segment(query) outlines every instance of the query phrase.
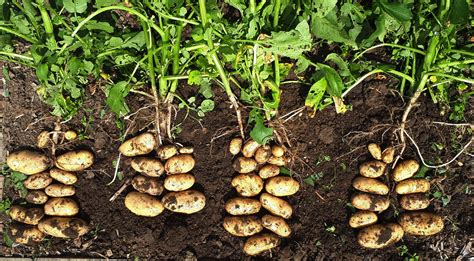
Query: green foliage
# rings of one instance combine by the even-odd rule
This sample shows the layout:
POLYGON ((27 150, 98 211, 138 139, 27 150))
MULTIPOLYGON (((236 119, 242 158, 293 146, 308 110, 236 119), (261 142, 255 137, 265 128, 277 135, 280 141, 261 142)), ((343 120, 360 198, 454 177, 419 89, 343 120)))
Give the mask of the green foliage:
POLYGON ((265 126, 263 117, 260 113, 258 109, 254 109, 250 112, 249 119, 249 125, 254 124, 254 126, 251 132, 250 133, 251 138, 260 144, 266 144, 269 140, 273 138, 273 129, 265 126))
POLYGON ((16 192, 21 196, 19 197, 25 197, 27 193, 27 189, 23 186, 23 181, 27 179, 27 175, 24 174, 16 171, 11 170, 7 165, 3 165, 2 169, 0 174, 5 177, 5 181, 4 186, 6 187, 10 186, 14 188, 16 192))
POLYGON ((0 201, 0 213, 5 213, 9 210, 12 203, 10 199, 7 198, 0 201))

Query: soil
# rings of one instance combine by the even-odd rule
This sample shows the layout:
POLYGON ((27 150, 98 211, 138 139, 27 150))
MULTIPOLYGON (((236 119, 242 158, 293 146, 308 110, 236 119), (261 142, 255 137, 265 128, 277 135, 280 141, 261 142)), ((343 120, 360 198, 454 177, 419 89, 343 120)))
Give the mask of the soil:
MULTIPOLYGON (((392 260, 403 259, 398 249, 405 245, 411 254, 430 259, 454 259, 461 255, 462 249, 471 240, 474 233, 474 216, 472 210, 472 196, 467 192, 472 181, 472 161, 465 154, 447 168, 426 172, 433 185, 433 192, 440 190, 451 199, 445 207, 439 199, 434 199, 429 209, 445 217, 445 229, 436 236, 424 238, 405 236, 402 242, 381 250, 369 250, 359 247, 356 241, 357 231, 349 227, 347 222, 352 210, 347 204, 352 194, 351 181, 358 173, 358 165, 370 158, 365 147, 370 141, 399 147, 395 131, 404 107, 404 102, 394 89, 395 81, 371 79, 359 86, 347 97, 346 102, 352 105, 352 109, 344 114, 337 114, 331 105, 311 118, 305 111, 285 122, 275 122, 275 126, 285 129, 291 145, 290 150, 294 157, 291 167, 295 177, 302 181, 302 189, 288 200, 293 207, 294 216, 288 221, 293 231, 291 238, 283 239, 280 247, 260 257, 266 259, 295 260, 320 258, 360 260, 367 259, 392 260), (312 187, 302 180, 312 175, 320 177, 312 187)), ((82 217, 91 223, 93 230, 80 239, 72 240, 53 239, 34 247, 17 246, 12 248, 0 245, 1 256, 63 256, 171 259, 247 259, 242 250, 244 239, 231 236, 222 228, 225 201, 236 194, 230 185, 233 176, 232 157, 227 151, 228 141, 237 133, 235 116, 223 92, 216 90, 216 108, 201 120, 179 113, 176 120, 183 131, 177 135, 176 142, 194 146, 197 165, 193 171, 197 181, 196 189, 205 193, 207 200, 205 209, 191 216, 166 212, 155 218, 137 217, 125 208, 123 201, 128 189, 114 201, 109 203, 109 198, 121 187, 122 181, 117 180, 109 186, 115 171, 113 163, 118 157, 119 136, 126 130, 118 130, 114 116, 106 111, 103 93, 98 89, 95 93, 89 93, 82 112, 72 120, 63 124, 63 129, 83 130, 87 139, 70 143, 59 148, 59 152, 78 147, 87 147, 93 150, 97 158, 93 168, 80 174, 76 189, 82 217)), ((12 151, 33 145, 39 132, 53 129, 56 119, 50 116, 48 107, 39 100, 35 93, 36 81, 31 71, 9 66, 11 81, 8 85, 9 95, 5 112, 6 150, 12 151)), ((408 131, 416 141, 426 160, 434 161, 438 158, 445 162, 456 154, 452 147, 470 140, 468 134, 449 126, 432 124, 433 120, 448 121, 445 116, 440 116, 437 105, 432 104, 429 98, 422 96, 418 107, 412 111, 408 131), (433 150, 433 143, 443 144, 445 148, 433 150)), ((281 115, 302 107, 307 88, 295 85, 284 85, 281 115)), ((135 133, 149 121, 149 112, 143 110, 133 118, 135 122, 126 121, 126 126, 131 126, 127 133, 135 133)), ((136 96, 128 96, 131 112, 143 107, 148 101, 136 96)), ((381 217, 382 222, 396 221, 393 216, 399 208, 393 207, 381 217)), ((133 175, 128 166, 128 159, 123 159, 120 166, 125 177, 133 175)), ((402 157, 419 159, 413 146, 409 146, 402 157)), ((13 188, 8 188, 6 196, 19 199, 13 188)), ((474 118, 470 107, 465 120, 472 123, 474 118)), ((9 219, 3 214, 1 221, 7 225, 9 219)))

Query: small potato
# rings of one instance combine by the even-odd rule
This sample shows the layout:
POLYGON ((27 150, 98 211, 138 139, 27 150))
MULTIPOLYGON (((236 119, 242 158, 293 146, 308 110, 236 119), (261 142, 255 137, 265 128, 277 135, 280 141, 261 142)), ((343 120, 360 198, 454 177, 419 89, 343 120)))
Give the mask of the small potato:
POLYGON ((370 211, 381 212, 385 210, 390 206, 390 202, 388 198, 382 196, 369 194, 367 193, 358 193, 353 196, 351 200, 351 204, 356 208, 362 210, 368 210, 370 211))
POLYGON ((258 195, 262 190, 264 186, 264 182, 263 181, 258 175, 250 173, 246 174, 240 174, 236 176, 232 179, 231 185, 235 188, 240 195, 246 197, 252 197, 258 195))
POLYGON ((195 181, 195 177, 193 175, 189 174, 173 174, 175 175, 170 175, 166 177, 164 183, 164 187, 169 191, 182 191, 186 190, 190 188, 194 185, 195 181))
POLYGON ((379 145, 374 143, 372 143, 368 145, 368 149, 373 158, 377 160, 381 160, 382 158, 382 153, 381 149, 379 145))
POLYGON ((9 212, 10 217, 14 220, 23 223, 31 225, 37 225, 42 218, 44 217, 44 213, 43 209, 39 208, 27 208, 17 205, 15 205, 10 207, 9 212))
POLYGON ((263 179, 274 177, 280 174, 280 167, 275 165, 269 164, 268 164, 264 166, 259 170, 259 176, 263 179))
POLYGON ((162 200, 164 207, 173 212, 188 214, 192 214, 197 212, 201 210, 205 207, 206 201, 205 195, 198 191, 192 190, 185 190, 187 191, 171 192, 165 195, 162 200))
POLYGON ((64 197, 73 196, 75 193, 75 189, 74 187, 70 185, 58 184, 52 184, 47 187, 46 186, 45 192, 48 196, 53 197, 64 197))
POLYGON ((417 172, 420 166, 419 165, 417 161, 413 160, 404 160, 397 164, 397 165, 394 169, 392 175, 393 179, 395 182, 399 182, 403 180, 405 180, 414 176, 417 172))
POLYGON ((77 238, 85 234, 89 231, 89 227, 87 223, 83 220, 78 218, 64 217, 53 217, 42 220, 38 225, 38 229, 42 232, 46 234, 50 235, 54 237, 65 238, 77 238))
POLYGON ((350 217, 349 224, 352 228, 358 228, 373 224, 377 222, 378 221, 378 217, 374 212, 368 211, 360 210, 356 212, 350 217))
POLYGON ((255 160, 256 160, 258 164, 263 164, 267 162, 268 160, 272 155, 271 151, 271 147, 267 145, 263 145, 256 150, 255 155, 255 160))
POLYGON ((262 223, 263 227, 269 230, 282 237, 288 237, 291 233, 291 229, 290 227, 283 218, 267 214, 262 217, 262 223))
POLYGON ((292 208, 290 204, 284 200, 267 193, 262 193, 260 197, 260 202, 263 208, 267 209, 269 212, 275 215, 282 217, 286 219, 290 218, 292 214, 292 208))
POLYGON ((266 191, 271 194, 275 196, 280 197, 289 196, 294 194, 299 190, 300 186, 299 182, 290 177, 284 176, 276 176, 278 177, 273 177, 267 180, 265 188, 266 191))
POLYGON ((223 224, 224 228, 231 234, 238 237, 242 237, 251 236, 258 233, 262 231, 263 229, 262 223, 258 217, 254 216, 233 216, 229 217, 225 217, 223 224))
POLYGON ((194 148, 192 147, 183 147, 179 149, 179 153, 182 154, 193 154, 194 152, 194 148))
POLYGON ((73 199, 69 198, 52 198, 48 200, 44 206, 44 211, 46 215, 55 216, 73 216, 79 213, 79 207, 78 205, 73 199))
POLYGON ((394 159, 395 153, 395 149, 392 147, 387 147, 382 153, 382 161, 388 164, 392 163, 394 159))
POLYGON ((19 244, 28 245, 40 242, 44 239, 45 236, 36 226, 20 224, 11 224, 9 228, 9 232, 8 235, 15 243, 19 244))
POLYGON ((55 164, 59 169, 66 171, 71 171, 73 172, 78 171, 82 171, 88 168, 93 165, 94 161, 94 155, 92 152, 85 150, 80 150, 76 151, 71 151, 57 157, 55 164))
POLYGON ((131 167, 136 171, 142 174, 144 174, 150 177, 157 177, 161 176, 164 172, 165 170, 164 166, 160 160, 151 158, 143 157, 136 157, 132 159, 131 163, 131 167))
POLYGON ((240 138, 235 138, 233 139, 232 139, 229 145, 229 151, 232 155, 236 156, 235 155, 239 154, 242 148, 243 140, 240 138))
POLYGON ((50 165, 50 161, 48 157, 42 153, 26 150, 21 151, 17 151, 12 153, 7 157, 6 162, 8 166, 11 170, 16 171, 23 173, 27 175, 31 175, 39 173, 44 171, 48 169, 50 165))
POLYGON ((273 156, 278 157, 282 157, 284 155, 285 151, 285 149, 281 146, 276 145, 272 146, 272 152, 273 156))
POLYGON ((369 178, 377 178, 383 175, 385 171, 387 164, 381 161, 375 160, 371 161, 369 161, 364 163, 359 166, 359 171, 362 176, 369 178))
POLYGON ((34 204, 42 205, 43 204, 48 200, 48 195, 47 197, 46 193, 41 190, 29 190, 25 198, 27 202, 34 204))
POLYGON ((37 140, 37 147, 42 149, 47 148, 50 141, 50 135, 48 131, 43 131, 38 135, 37 140))
POLYGON ((178 150, 176 146, 172 145, 166 145, 158 148, 157 153, 158 157, 163 161, 169 159, 174 156, 178 153, 178 150))
POLYGON ((248 215, 255 214, 259 212, 261 208, 261 204, 258 200, 254 199, 241 197, 239 197, 228 200, 225 205, 225 208, 228 213, 232 215, 248 215))
POLYGON ((154 135, 151 133, 144 133, 137 136, 127 140, 123 143, 121 145, 119 148, 119 152, 126 156, 131 157, 148 154, 153 151, 156 145, 156 141, 154 135))
POLYGON ((125 198, 125 204, 126 208, 136 215, 141 216, 149 217, 153 217, 157 216, 163 212, 164 208, 162 202, 158 199, 154 197, 147 194, 136 192, 135 191, 127 194, 125 198))
POLYGON ((257 163, 254 159, 250 158, 243 157, 239 157, 234 161, 233 166, 234 170, 240 173, 249 173, 255 171, 257 167, 257 163))
POLYGON ((430 201, 426 195, 422 193, 417 193, 415 194, 410 194, 401 196, 399 201, 402 208, 406 210, 420 210, 425 209, 429 206, 430 202, 430 201))
POLYGON ((165 170, 169 175, 186 173, 190 171, 194 168, 195 164, 195 160, 194 160, 193 156, 192 156, 188 154, 184 154, 180 155, 177 155, 172 157, 166 161, 165 166, 165 170))
POLYGON ((365 248, 369 248, 376 249, 385 247, 395 243, 402 239, 404 232, 401 226, 393 223, 389 223, 384 225, 378 224, 371 225, 360 230, 358 234, 358 243, 365 248))
POLYGON ((353 182, 352 184, 354 188, 360 191, 379 195, 387 195, 389 191, 389 187, 382 182, 376 179, 369 178, 363 177, 356 177, 353 182))
POLYGON ((23 184, 27 189, 32 190, 38 190, 46 188, 47 186, 51 184, 53 180, 48 172, 44 172, 36 174, 29 176, 25 181, 24 179, 23 184))
POLYGON ((242 150, 242 152, 243 156, 249 158, 254 157, 255 154, 257 150, 261 145, 255 141, 254 140, 250 140, 244 144, 242 150))
POLYGON ((413 212, 407 212, 402 214, 399 219, 398 222, 402 227, 404 231, 408 234, 419 236, 430 236, 439 233, 444 227, 444 223, 442 217, 438 215, 432 213, 417 211, 413 212))
POLYGON ((69 130, 65 132, 64 136, 66 140, 70 141, 76 139, 78 135, 77 136, 77 132, 73 130, 69 130))
POLYGON ((277 235, 268 233, 263 233, 261 234, 255 235, 249 238, 245 243, 243 248, 245 253, 252 256, 257 255, 263 252, 267 251, 276 247, 280 245, 280 239, 277 235))
POLYGON ((281 157, 277 157, 273 155, 268 159, 267 163, 270 164, 276 165, 279 166, 285 166, 286 164, 286 160, 283 156, 281 157))
POLYGON ((163 186, 163 182, 162 182, 156 178, 147 177, 142 175, 137 175, 133 178, 131 183, 134 189, 142 193, 145 193, 154 196, 161 195, 164 189, 163 186))
POLYGON ((54 168, 50 170, 50 176, 57 181, 66 185, 72 185, 76 183, 78 179, 77 178, 76 174, 62 170, 57 168, 54 168))
POLYGON ((425 179, 408 179, 402 181, 396 185, 395 190, 397 194, 402 194, 402 195, 406 194, 421 193, 425 193, 429 191, 430 189, 430 182, 425 179))

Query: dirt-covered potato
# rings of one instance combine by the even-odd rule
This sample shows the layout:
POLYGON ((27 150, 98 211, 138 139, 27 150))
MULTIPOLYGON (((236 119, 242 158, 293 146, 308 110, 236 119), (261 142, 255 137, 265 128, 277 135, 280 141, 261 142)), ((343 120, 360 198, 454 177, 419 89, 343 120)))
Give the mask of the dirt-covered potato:
POLYGON ((136 215, 140 216, 153 217, 157 216, 163 212, 164 208, 162 202, 158 199, 150 195, 134 191, 127 194, 125 198, 125 205, 130 211, 136 215))
POLYGON ((417 193, 415 194, 410 194, 401 196, 399 202, 402 208, 406 210, 420 210, 425 209, 429 206, 430 202, 430 201, 427 196, 423 193, 417 193))
POLYGON ((366 248, 370 248, 375 249, 382 248, 388 246, 397 242, 404 236, 404 232, 401 226, 393 223, 383 225, 381 224, 375 224, 361 229, 358 234, 358 243, 362 246, 366 248))
POLYGON ((50 141, 50 136, 48 131, 43 131, 38 135, 37 140, 37 147, 43 149, 43 148, 47 148, 50 141))
POLYGON ((362 176, 369 178, 377 178, 383 175, 385 171, 387 164, 381 161, 377 160, 372 160, 374 161, 369 161, 364 163, 359 166, 359 171, 362 176))
POLYGON ((26 150, 21 151, 17 151, 12 153, 7 157, 6 162, 8 166, 11 170, 16 171, 23 173, 27 175, 31 175, 39 173, 44 171, 48 169, 50 165, 50 161, 48 157, 42 153, 26 150))
POLYGON ((44 212, 46 215, 55 216, 73 216, 79 213, 79 207, 78 205, 73 199, 69 198, 52 198, 48 200, 44 206, 44 212))
POLYGON ((41 172, 43 173, 34 174, 30 176, 25 180, 24 179, 23 184, 26 189, 33 190, 38 190, 46 188, 47 186, 51 184, 53 180, 50 176, 48 172, 41 172))
POLYGON ((402 181, 396 185, 395 190, 397 194, 402 194, 402 195, 406 194, 421 193, 425 193, 429 191, 430 189, 430 184, 428 180, 424 179, 407 179, 402 181))
POLYGON ((413 235, 422 236, 430 236, 439 233, 444 227, 443 217, 432 213, 417 211, 414 212, 407 212, 402 214, 399 218, 398 222, 402 227, 405 233, 413 235))
POLYGON ((38 229, 45 234, 50 235, 54 237, 65 238, 76 238, 81 236, 85 234, 89 231, 89 227, 87 223, 83 220, 79 218, 63 217, 50 217, 52 218, 43 219, 38 225, 38 229))
POLYGON ((225 208, 228 213, 232 215, 248 215, 255 214, 259 212, 261 208, 261 204, 258 200, 254 199, 241 197, 239 197, 228 200, 225 205, 225 208))
POLYGON ((374 212, 362 210, 359 210, 353 214, 352 215, 349 220, 349 225, 353 228, 358 228, 373 224, 377 222, 378 221, 378 217, 374 212))
POLYGON ((164 187, 169 191, 182 191, 186 190, 190 188, 194 185, 195 181, 195 177, 193 175, 184 173, 186 174, 180 174, 168 175, 165 179, 164 183, 164 187))
POLYGON ((11 240, 18 244, 28 245, 40 242, 44 239, 45 235, 35 226, 15 223, 16 224, 11 224, 9 228, 8 234, 11 240))
POLYGON ((267 162, 268 160, 272 155, 271 151, 271 147, 268 145, 263 145, 256 150, 255 155, 255 159, 259 165, 267 162))
POLYGON ((33 225, 37 225, 42 218, 43 218, 45 213, 44 212, 42 208, 27 208, 17 205, 15 205, 10 207, 9 212, 10 217, 14 220, 25 224, 33 225))
POLYGON ((252 173, 249 173, 245 174, 240 174, 236 176, 232 179, 231 184, 237 191, 241 196, 248 197, 252 197, 258 195, 262 190, 264 186, 264 183, 262 179, 257 175, 252 173))
POLYGON ((194 152, 194 148, 192 147, 183 147, 179 149, 179 153, 182 154, 193 154, 194 152))
POLYGON ((417 172, 420 166, 417 161, 411 159, 409 160, 405 160, 398 163, 394 169, 392 173, 393 180, 396 182, 401 182, 399 181, 405 180, 414 176, 417 172))
POLYGON ((52 178, 57 181, 66 185, 72 185, 76 183, 78 179, 76 175, 76 174, 62 170, 58 168, 54 168, 49 171, 51 178, 52 178))
POLYGON ((268 159, 267 163, 270 164, 276 165, 282 167, 280 166, 285 166, 287 162, 286 163, 286 159, 282 156, 283 157, 277 157, 273 155, 268 159))
POLYGON ((257 255, 263 252, 267 251, 276 247, 280 245, 280 239, 277 235, 268 233, 263 233, 261 234, 255 235, 249 238, 245 243, 243 248, 245 253, 252 256, 257 255))
POLYGON ((265 190, 269 193, 273 195, 278 197, 289 196, 294 194, 299 190, 300 186, 299 182, 292 178, 287 176, 276 176, 278 177, 273 177, 267 180, 265 187, 265 190))
POLYGON ((166 146, 162 146, 157 149, 157 154, 160 159, 164 161, 165 160, 169 159, 174 156, 178 153, 178 150, 176 146, 174 145, 164 145, 166 146))
POLYGON ((381 212, 385 210, 390 206, 390 202, 389 199, 383 196, 369 194, 367 193, 358 193, 354 195, 353 195, 351 200, 351 204, 356 208, 362 210, 366 210, 378 212, 381 212))
POLYGON ((240 173, 249 173, 255 171, 257 167, 257 163, 254 159, 250 158, 242 157, 238 157, 238 158, 234 160, 233 166, 234 170, 240 173))
POLYGON ((272 155, 276 157, 282 157, 284 155, 285 151, 285 149, 281 146, 275 145, 273 146, 272 147, 272 155))
POLYGON ((387 195, 389 191, 389 189, 387 185, 386 185, 382 182, 376 179, 369 178, 363 177, 356 177, 353 181, 352 186, 356 189, 360 191, 379 195, 387 195))
POLYGON ((144 133, 132 138, 131 138, 127 140, 122 144, 121 144, 119 148, 119 152, 126 156, 132 157, 136 156, 150 154, 148 153, 152 152, 156 145, 156 141, 154 135, 151 133, 144 133))
POLYGON ((280 167, 275 165, 270 164, 266 164, 268 165, 265 165, 261 168, 260 169, 258 173, 261 178, 264 179, 274 177, 280 174, 280 167))
POLYGON ((192 214, 197 212, 201 210, 205 207, 206 201, 205 195, 198 191, 192 190, 185 190, 187 191, 170 192, 163 197, 162 201, 165 207, 169 210, 173 212, 188 214, 192 214))
POLYGON ((52 184, 47 187, 46 186, 45 192, 48 196, 53 197, 64 197, 73 196, 75 193, 75 189, 74 187, 70 185, 58 184, 52 184))
POLYGON ((144 157, 136 157, 132 159, 131 163, 131 167, 136 171, 142 174, 144 174, 150 177, 157 177, 161 176, 164 172, 165 170, 164 166, 160 160, 152 158, 144 157))
POLYGON ((263 227, 269 230, 282 237, 288 237, 291 233, 291 228, 283 218, 267 214, 262 217, 262 223, 263 227))
POLYGON ((25 198, 27 202, 34 204, 42 205, 43 204, 48 200, 48 197, 44 191, 40 190, 29 190, 25 198))
POLYGON ((368 150, 373 158, 377 160, 381 160, 382 158, 382 153, 381 149, 379 145, 374 143, 372 143, 368 145, 368 150))
POLYGON ((68 152, 57 157, 55 164, 57 168, 67 171, 71 171, 73 172, 78 171, 82 171, 88 168, 93 165, 94 161, 94 155, 92 152, 85 150, 74 151, 68 152))
POLYGON ((286 219, 290 218, 292 214, 292 208, 290 204, 284 200, 267 193, 262 193, 260 197, 260 202, 263 208, 267 209, 269 212, 275 215, 282 217, 286 219))
POLYGON ((78 136, 76 131, 72 130, 69 130, 65 132, 64 137, 66 140, 70 141, 76 139, 77 137, 78 136))
POLYGON ((161 195, 164 189, 163 186, 163 182, 159 180, 156 178, 149 177, 141 175, 137 175, 133 178, 131 183, 134 189, 142 193, 144 193, 155 196, 157 195, 161 195))
POLYGON ((223 227, 231 234, 238 237, 243 237, 255 235, 263 230, 262 222, 258 217, 254 216, 232 216, 228 217, 224 217, 223 227))
POLYGON ((229 146, 229 151, 232 155, 236 156, 235 155, 239 154, 242 148, 243 140, 240 138, 233 138, 230 143, 229 146))
POLYGON ((166 161, 165 166, 165 171, 169 174, 179 174, 186 173, 190 171, 194 168, 195 165, 195 161, 192 155, 186 154, 180 154, 182 155, 177 155, 170 158, 166 161))
POLYGON ((395 149, 392 147, 387 147, 382 153, 382 161, 388 164, 392 163, 394 160, 395 153, 395 149))
POLYGON ((261 145, 255 141, 254 140, 250 140, 244 144, 242 148, 242 153, 245 157, 249 158, 254 156, 257 150, 261 145))

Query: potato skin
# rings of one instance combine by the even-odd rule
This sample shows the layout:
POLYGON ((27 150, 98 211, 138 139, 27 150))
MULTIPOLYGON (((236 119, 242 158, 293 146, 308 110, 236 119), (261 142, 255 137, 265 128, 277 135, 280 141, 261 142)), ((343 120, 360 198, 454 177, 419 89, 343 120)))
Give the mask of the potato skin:
POLYGON ((254 199, 241 197, 239 197, 228 200, 225 205, 225 208, 228 213, 232 215, 248 215, 255 214, 259 212, 261 208, 261 204, 258 200, 254 199))
POLYGON ((166 177, 164 183, 164 187, 169 191, 182 191, 186 190, 190 188, 194 185, 195 181, 195 177, 193 175, 189 174, 173 174, 175 175, 170 175, 166 177))
POLYGON ((121 144, 119 148, 119 152, 126 156, 131 157, 148 154, 153 151, 156 145, 156 141, 154 135, 151 133, 144 133, 132 138, 131 138, 127 140, 122 144, 121 144))
POLYGON ((40 190, 29 190, 25 198, 27 202, 34 204, 42 205, 43 204, 47 202, 48 198, 48 197, 44 191, 40 190))
POLYGON ((162 160, 166 160, 174 156, 178 153, 178 150, 176 146, 172 145, 164 145, 166 146, 162 146, 157 149, 157 153, 158 157, 162 160))
POLYGON ((378 212, 381 212, 385 210, 390 206, 390 202, 389 199, 383 196, 369 194, 367 193, 358 193, 352 196, 351 203, 355 208, 362 210, 366 210, 378 212))
POLYGON ((286 164, 286 160, 283 156, 281 157, 277 157, 273 155, 268 159, 267 163, 279 166, 282 167, 280 166, 285 166, 286 164))
POLYGON ((244 156, 245 157, 249 158, 254 156, 256 152, 256 151, 261 145, 255 141, 254 140, 250 140, 244 144, 242 148, 242 153, 244 156))
POLYGON ((54 237, 65 238, 76 238, 81 236, 85 234, 89 231, 89 227, 87 223, 83 220, 78 218, 64 217, 50 217, 52 218, 43 219, 38 225, 38 229, 42 232, 46 234, 50 235, 54 237))
POLYGON ((287 223, 283 218, 267 214, 262 217, 262 223, 263 227, 269 230, 282 237, 289 237, 292 231, 290 227, 287 223))
POLYGON ((235 138, 233 139, 232 139, 229 145, 229 151, 232 155, 236 156, 235 155, 239 154, 242 148, 243 140, 240 138, 235 138))
POLYGON ((396 182, 401 182, 399 181, 405 180, 412 177, 416 174, 419 169, 420 166, 417 161, 411 159, 409 160, 400 161, 394 169, 392 173, 393 180, 396 182))
POLYGON ((240 174, 236 176, 232 179, 231 184, 237 191, 241 196, 248 197, 252 197, 258 195, 262 190, 264 186, 264 182, 263 181, 258 175, 252 173, 249 173, 245 174, 240 174))
POLYGON ((194 148, 192 147, 183 147, 179 149, 179 153, 182 154, 193 154, 194 152, 194 148))
POLYGON ((50 141, 50 136, 48 131, 43 131, 38 135, 37 140, 37 147, 42 149, 47 148, 50 141))
POLYGON ((156 178, 147 177, 142 175, 136 175, 132 180, 132 185, 134 189, 142 193, 145 193, 153 196, 160 195, 163 191, 164 190, 163 186, 163 182, 162 182, 156 178))
POLYGON ((266 191, 271 194, 278 197, 288 196, 293 195, 297 192, 299 191, 300 185, 297 181, 290 177, 284 176, 276 176, 278 177, 273 177, 267 180, 265 188, 266 191))
POLYGON ((375 223, 378 221, 378 217, 375 213, 370 211, 359 210, 353 214, 352 215, 349 220, 349 223, 350 227, 354 228, 358 228, 370 225, 375 223))
POLYGON ((23 184, 27 189, 32 190, 38 190, 43 189, 50 185, 51 184, 53 180, 50 176, 48 172, 41 172, 43 173, 34 174, 30 176, 24 181, 23 180, 23 184))
POLYGON ((279 246, 280 242, 280 238, 277 235, 268 233, 263 233, 261 234, 255 235, 251 237, 245 242, 244 247, 244 252, 248 255, 252 256, 257 255, 261 253, 279 246))
POLYGON ((386 185, 382 182, 378 180, 370 178, 362 177, 359 176, 354 179, 352 184, 354 188, 360 191, 379 195, 387 195, 389 191, 389 189, 387 185, 386 185))
POLYGON ((82 171, 88 168, 93 165, 94 161, 94 156, 92 152, 85 150, 74 151, 68 152, 57 157, 55 164, 57 168, 67 171, 71 171, 73 172, 78 171, 82 171))
POLYGON ((364 163, 359 166, 359 173, 363 176, 369 178, 377 178, 383 175, 385 171, 387 164, 381 161, 377 160, 372 160, 374 161, 369 161, 364 163))
POLYGON ((133 191, 127 194, 125 198, 125 206, 133 213, 138 216, 153 217, 157 216, 163 212, 164 207, 161 201, 154 197, 147 194, 142 193, 133 191))
POLYGON ((62 216, 66 217, 73 216, 79 213, 79 207, 77 203, 72 199, 70 198, 52 198, 48 200, 44 206, 44 211, 46 215, 55 216, 62 216))
POLYGON ((254 159, 250 158, 243 157, 239 157, 234 161, 233 166, 234 170, 240 173, 249 173, 255 171, 257 167, 257 163, 254 159))
POLYGON ((402 214, 399 218, 398 222, 402 227, 404 231, 408 234, 419 236, 430 236, 439 233, 444 227, 444 223, 442 217, 438 215, 431 213, 419 211, 415 211, 413 212, 406 212, 402 214))
POLYGON ((233 235, 238 237, 242 237, 251 236, 260 232, 263 230, 262 222, 258 217, 254 216, 232 216, 226 217, 224 219, 223 225, 226 231, 233 235))
POLYGON ((10 207, 9 212, 10 217, 14 220, 25 224, 32 225, 37 225, 42 218, 43 218, 45 213, 44 212, 42 208, 27 208, 17 205, 15 205, 10 207))
POLYGON ((404 232, 401 226, 393 223, 383 225, 381 224, 375 224, 361 229, 358 234, 358 243, 362 246, 366 248, 376 249, 385 247, 395 243, 399 241, 403 236, 404 232))
POLYGON ((192 214, 197 212, 201 210, 205 207, 206 201, 205 195, 198 191, 194 190, 185 190, 187 191, 170 192, 163 197, 162 201, 165 207, 169 210, 173 212, 188 214, 192 214))
POLYGON ((182 155, 177 155, 172 157, 166 161, 165 166, 165 170, 169 175, 186 173, 190 171, 194 168, 195 164, 195 161, 192 155, 186 154, 180 154, 182 155))
POLYGON ((20 224, 15 223, 10 225, 8 233, 9 237, 16 243, 25 245, 29 245, 40 242, 44 239, 45 236, 36 226, 20 224))
POLYGON ((256 150, 255 155, 255 160, 256 160, 258 164, 262 164, 266 163, 271 156, 272 155, 271 151, 271 147, 267 145, 263 145, 256 150))
POLYGON ((276 157, 282 157, 284 155, 285 151, 285 149, 281 146, 275 145, 273 146, 272 147, 272 155, 276 157))
POLYGON ((77 178, 76 174, 62 170, 58 168, 54 168, 50 170, 50 176, 55 180, 66 185, 72 185, 76 183, 78 179, 77 178))
POLYGON ((280 167, 275 165, 269 164, 265 165, 259 170, 259 176, 263 179, 274 177, 280 174, 280 167))
POLYGON ((415 193, 417 194, 412 194, 402 195, 399 200, 400 205, 403 209, 408 210, 420 210, 425 209, 429 206, 430 202, 430 201, 426 195, 422 193, 415 193))
POLYGON ((292 208, 290 204, 284 200, 267 193, 262 193, 260 197, 260 202, 263 208, 267 209, 269 212, 275 215, 288 219, 291 217, 292 213, 292 208))
POLYGON ((58 184, 52 184, 47 187, 46 186, 45 192, 48 196, 53 197, 64 197, 73 196, 75 193, 75 189, 74 187, 70 185, 58 184))
POLYGON ((372 157, 377 160, 381 160, 382 158, 382 153, 381 149, 379 145, 374 143, 372 143, 368 145, 368 149, 372 157))
POLYGON ((395 149, 392 147, 387 147, 382 153, 382 161, 388 164, 392 163, 394 160, 395 153, 395 149))
POLYGON ((150 177, 159 177, 164 173, 165 169, 163 164, 160 160, 152 158, 144 157, 136 157, 132 159, 131 163, 131 167, 136 171, 142 174, 146 175, 150 177))
POLYGON ((402 195, 406 194, 421 193, 425 193, 429 191, 430 189, 430 182, 425 179, 407 179, 402 181, 396 185, 395 190, 397 194, 402 194, 402 195))
POLYGON ((51 162, 47 156, 41 153, 33 151, 27 150, 22 150, 24 151, 19 151, 11 153, 6 159, 6 162, 10 169, 29 175, 37 174, 46 170, 49 168, 51 162))

